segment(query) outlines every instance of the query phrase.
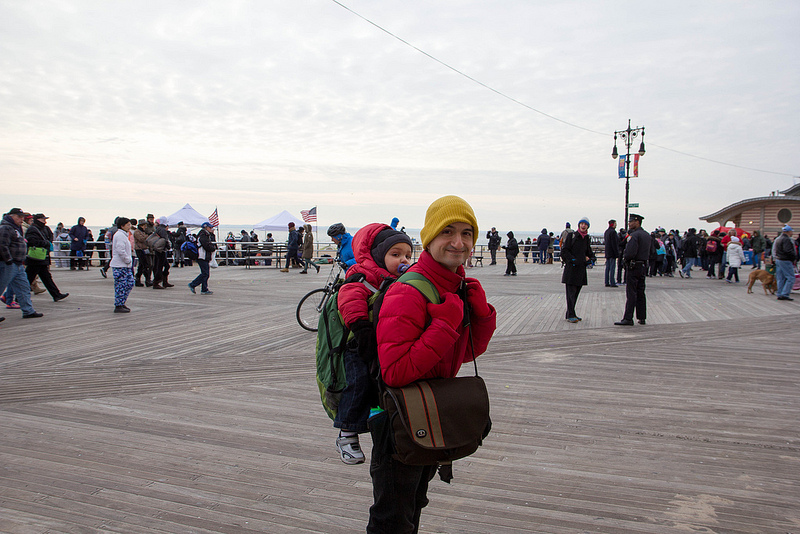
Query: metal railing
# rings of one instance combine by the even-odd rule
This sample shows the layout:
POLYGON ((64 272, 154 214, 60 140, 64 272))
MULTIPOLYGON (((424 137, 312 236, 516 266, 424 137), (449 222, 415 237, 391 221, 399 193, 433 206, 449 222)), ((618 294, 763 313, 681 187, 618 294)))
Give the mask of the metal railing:
MULTIPOLYGON (((266 242, 237 242, 233 244, 223 241, 217 243, 217 260, 221 265, 244 266, 248 268, 255 266, 267 266, 282 267, 287 253, 286 243, 266 242)), ((106 249, 106 243, 102 241, 87 242, 87 248, 81 257, 68 249, 60 249, 61 244, 69 246, 69 242, 55 241, 51 252, 52 268, 78 266, 86 268, 103 266, 110 258, 110 251, 106 249)), ((335 258, 337 251, 336 246, 331 243, 314 243, 314 260, 317 261, 328 258, 335 258)), ((471 260, 473 265, 482 265, 492 259, 488 245, 476 245, 471 260)), ((592 247, 599 259, 604 256, 604 247, 601 239, 592 238, 592 247)), ((529 259, 539 262, 539 251, 533 243, 529 251, 529 259)), ((420 243, 416 243, 413 248, 413 260, 417 260, 423 249, 420 243)), ((560 258, 560 248, 555 246, 552 253, 553 261, 558 262, 560 258)), ((504 249, 499 248, 496 253, 497 262, 505 260, 504 249)), ((170 248, 167 252, 169 262, 175 262, 174 248, 170 248)), ((519 258, 523 256, 525 244, 520 244, 519 258)))

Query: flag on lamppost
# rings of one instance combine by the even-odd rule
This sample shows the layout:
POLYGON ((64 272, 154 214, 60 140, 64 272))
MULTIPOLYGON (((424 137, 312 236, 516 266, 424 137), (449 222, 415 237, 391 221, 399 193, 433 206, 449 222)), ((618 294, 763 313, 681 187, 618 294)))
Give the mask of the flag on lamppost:
POLYGON ((638 153, 634 155, 634 168, 633 175, 634 177, 638 177, 638 167, 640 155, 638 153))
POLYGON ((618 174, 619 178, 625 178, 625 167, 626 155, 620 155, 619 157, 619 161, 618 174))

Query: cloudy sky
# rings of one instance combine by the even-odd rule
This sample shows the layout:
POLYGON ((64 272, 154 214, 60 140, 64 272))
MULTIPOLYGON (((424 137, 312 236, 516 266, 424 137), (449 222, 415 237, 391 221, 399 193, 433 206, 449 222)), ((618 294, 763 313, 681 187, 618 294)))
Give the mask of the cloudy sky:
POLYGON ((703 227, 698 218, 736 201, 792 186, 800 172, 800 3, 792 1, 554 2, 534 0, 401 0, 182 1, 0 0, 0 180, 4 210, 16 205, 70 223, 83 214, 91 225, 108 225, 117 214, 170 214, 188 202, 205 215, 218 206, 222 224, 252 225, 286 208, 293 213, 317 205, 322 226, 339 220, 352 227, 397 216, 410 228, 422 227, 426 205, 443 194, 459 194, 473 204, 483 231, 493 225, 504 230, 560 229, 567 222, 589 215, 595 232, 624 215, 624 186, 611 155, 614 130, 645 125, 647 152, 640 162, 640 177, 631 180, 631 202, 638 202, 647 227, 703 227))

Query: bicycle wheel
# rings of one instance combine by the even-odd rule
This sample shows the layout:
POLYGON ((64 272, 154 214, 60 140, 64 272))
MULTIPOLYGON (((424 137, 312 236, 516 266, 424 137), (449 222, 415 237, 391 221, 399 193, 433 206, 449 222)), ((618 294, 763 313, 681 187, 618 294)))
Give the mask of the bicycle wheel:
POLYGON ((300 326, 305 329, 312 332, 317 332, 319 317, 322 309, 330 296, 326 289, 320 288, 310 292, 303 297, 297 306, 296 315, 297 320, 300 326))

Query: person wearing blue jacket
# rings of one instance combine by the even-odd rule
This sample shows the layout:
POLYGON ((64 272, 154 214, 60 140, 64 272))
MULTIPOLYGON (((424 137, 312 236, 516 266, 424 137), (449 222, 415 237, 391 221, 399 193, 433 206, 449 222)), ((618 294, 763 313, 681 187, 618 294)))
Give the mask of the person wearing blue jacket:
MULTIPOLYGON (((299 267, 298 258, 298 252, 302 242, 302 238, 296 229, 295 223, 290 221, 288 224, 288 230, 289 234, 287 244, 286 265, 280 272, 289 272, 289 269, 295 267, 299 267)), ((243 236, 243 241, 246 236, 246 232, 243 236)))
POLYGON ((356 263, 352 247, 352 237, 346 230, 346 229, 342 223, 335 223, 328 228, 327 233, 333 242, 337 244, 337 260, 346 265, 348 268, 356 263))

